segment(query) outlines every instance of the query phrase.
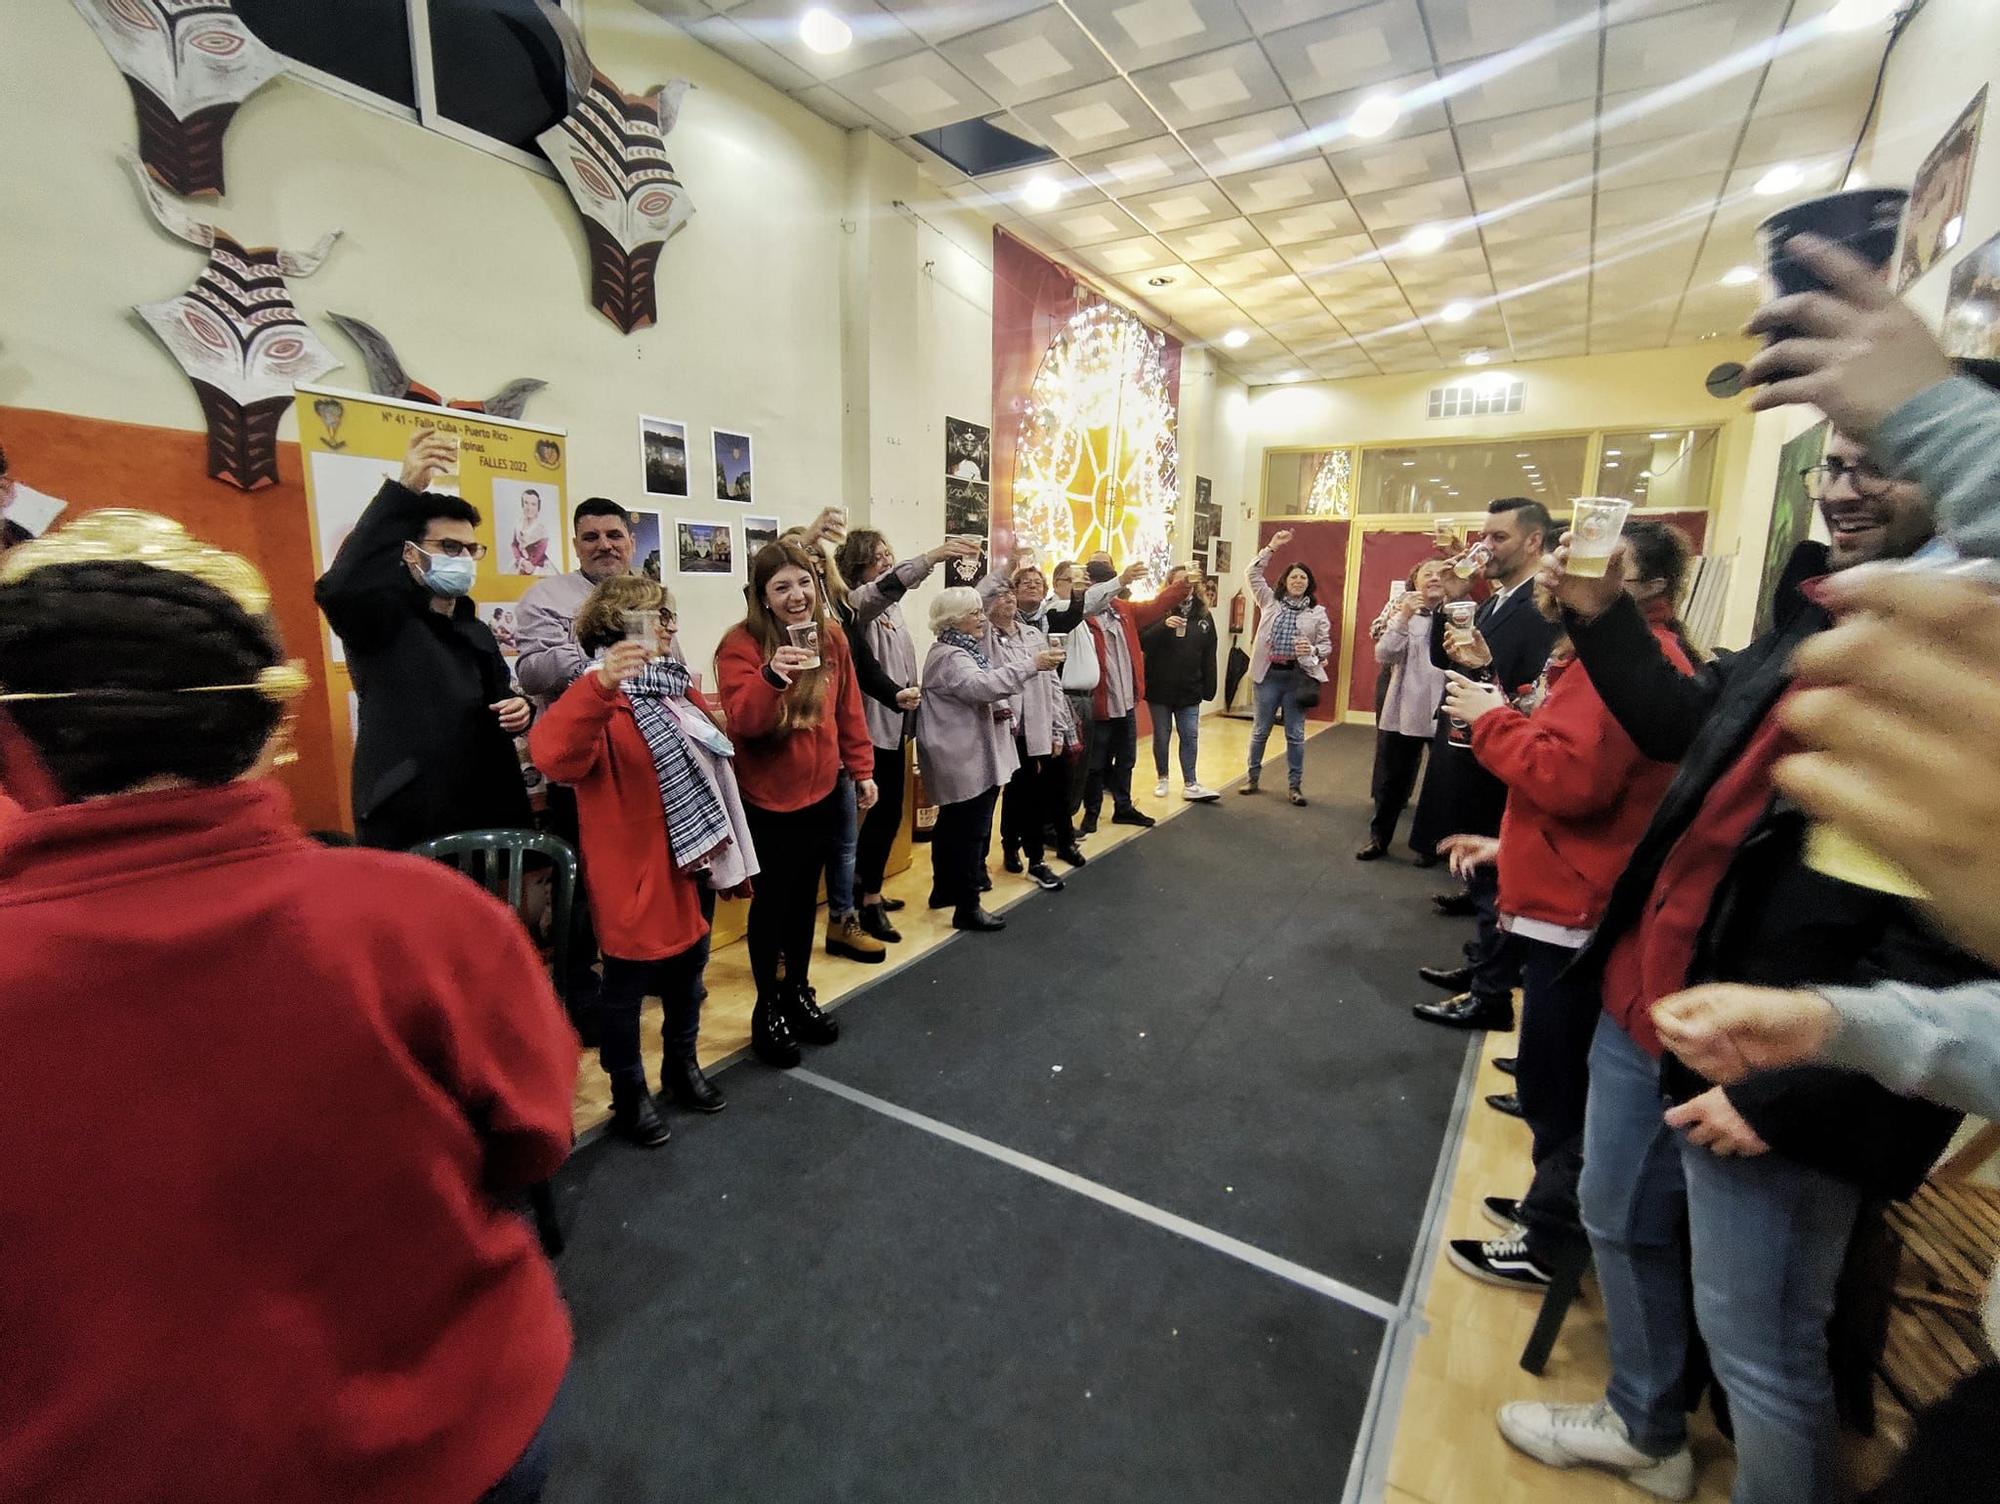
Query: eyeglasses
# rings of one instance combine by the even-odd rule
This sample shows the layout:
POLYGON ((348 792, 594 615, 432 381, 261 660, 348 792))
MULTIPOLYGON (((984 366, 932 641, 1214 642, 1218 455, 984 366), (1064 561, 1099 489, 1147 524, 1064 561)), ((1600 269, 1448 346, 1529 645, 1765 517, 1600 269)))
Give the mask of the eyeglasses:
POLYGON ((1857 494, 1869 496, 1881 495, 1894 481, 1895 477, 1883 473, 1867 460, 1854 465, 1838 458, 1829 458, 1815 465, 1802 468, 1800 473, 1810 499, 1817 501, 1823 500, 1844 477, 1857 494))
POLYGON ((466 543, 453 539, 431 540, 427 539, 419 542, 418 547, 426 552, 455 558, 465 557, 477 560, 485 558, 489 551, 488 546, 480 542, 466 543))

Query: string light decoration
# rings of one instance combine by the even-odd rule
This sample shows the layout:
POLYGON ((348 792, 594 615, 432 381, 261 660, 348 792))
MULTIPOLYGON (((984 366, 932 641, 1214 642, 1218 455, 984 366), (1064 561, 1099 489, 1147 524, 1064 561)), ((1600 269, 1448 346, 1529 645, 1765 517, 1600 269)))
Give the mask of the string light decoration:
POLYGON ((1316 517, 1349 518, 1352 511, 1353 474, 1350 453, 1344 450, 1326 452, 1314 477, 1306 503, 1306 514, 1316 517))
POLYGON ((1086 303, 1081 304, 1051 342, 1029 389, 1017 455, 1014 494, 1014 536, 1045 568, 1062 559, 1083 560, 1101 548, 1121 562, 1143 559, 1158 582, 1170 566, 1178 490, 1175 413, 1162 358, 1165 340, 1123 309, 1102 301, 1086 303))

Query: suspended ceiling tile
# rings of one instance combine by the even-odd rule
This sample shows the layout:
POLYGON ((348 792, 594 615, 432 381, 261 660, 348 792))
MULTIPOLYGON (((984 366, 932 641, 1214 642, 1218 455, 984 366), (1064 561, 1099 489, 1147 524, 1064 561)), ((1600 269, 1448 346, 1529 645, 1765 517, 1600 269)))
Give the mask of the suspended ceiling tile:
POLYGON ((1706 171, 1724 171, 1731 165, 1742 126, 1734 121, 1716 129, 1692 131, 1673 139, 1630 144, 1611 144, 1599 148, 1600 181, 1605 189, 1636 186, 1667 181, 1706 171))
POLYGON ((1300 269, 1299 276, 1313 292, 1331 305, 1369 293, 1378 293, 1394 290, 1401 295, 1392 273, 1385 265, 1378 261, 1357 263, 1335 270, 1309 272, 1300 269))
POLYGON ((1502 171, 1521 164, 1590 151, 1595 141, 1594 103, 1584 100, 1458 126, 1455 132, 1463 164, 1468 172, 1502 171))
POLYGON ((1569 332, 1532 340, 1516 340, 1513 345, 1516 358, 1521 361, 1582 356, 1589 353, 1587 332, 1569 332))
POLYGON ((1520 49, 1458 65, 1446 73, 1447 105, 1454 124, 1475 122, 1595 97, 1598 91, 1599 37, 1593 32, 1546 45, 1520 49))
POLYGON ((1596 187, 1595 163, 1589 153, 1520 164, 1506 170, 1468 174, 1467 179, 1474 205, 1482 215, 1499 215, 1516 205, 1539 205, 1576 196, 1586 200, 1596 187))
POLYGON ((907 135, 990 112, 995 105, 978 87, 934 52, 924 51, 847 76, 834 86, 844 98, 907 135))
POLYGON ((1250 216, 1253 223, 1268 242, 1276 246, 1291 246, 1360 232, 1362 223, 1350 204, 1342 200, 1333 200, 1269 214, 1250 216))
POLYGON ((1315 160, 1319 148, 1297 109, 1284 106, 1181 131, 1181 138, 1208 172, 1220 178, 1300 160, 1315 160))
POLYGON ((1672 87, 1688 77, 1693 58, 1710 64, 1723 63, 1745 72, 1760 70, 1776 52, 1776 36, 1791 0, 1730 0, 1608 28, 1604 44, 1604 80, 1607 93, 1640 88, 1672 87))
POLYGON ((1215 286, 1231 291, 1254 284, 1262 278, 1287 275, 1285 265, 1274 250, 1262 248, 1204 263, 1201 268, 1205 277, 1215 286))
POLYGON ((750 0, 729 10, 728 20, 814 79, 833 81, 920 51, 924 41, 873 0, 841 0, 840 14, 854 32, 851 46, 836 54, 820 54, 805 46, 798 33, 801 8, 790 0, 750 0))
POLYGON ((1409 318, 1412 312, 1406 296, 1395 283, 1354 290, 1340 296, 1323 299, 1329 310, 1344 321, 1351 317, 1360 318, 1374 314, 1391 313, 1403 318, 1409 318))
POLYGON ((1282 257, 1301 277, 1338 275, 1359 267, 1380 267, 1380 258, 1372 238, 1364 234, 1332 236, 1319 240, 1288 245, 1281 248, 1282 257))
POLYGON ((1402 309, 1377 308, 1340 315, 1342 324, 1356 339, 1364 342, 1372 351, 1385 340, 1393 345, 1398 340, 1428 342, 1421 321, 1414 311, 1406 307, 1402 309))
MULTIPOLYGON (((895 129, 877 117, 856 106, 838 93, 831 85, 817 84, 792 96, 822 118, 847 129, 869 128, 901 145, 895 129)), ((920 147, 909 153, 928 165, 932 163, 953 171, 948 165, 920 147)))
POLYGON ((1480 230, 1487 244, 1530 242, 1549 236, 1580 232, 1588 233, 1592 223, 1592 204, 1590 198, 1576 197, 1513 205, 1480 218, 1480 230))
POLYGON ((1111 76, 1114 71, 1090 38, 1061 7, 1053 5, 938 45, 938 51, 967 77, 1002 105, 1017 105, 1093 84, 1111 76))
POLYGON ((1420 254, 1404 248, 1400 241, 1383 248, 1383 256, 1404 286, 1431 285, 1469 276, 1487 276, 1488 262, 1483 248, 1475 242, 1463 243, 1426 254, 1420 254))
POLYGON ((1161 229, 1158 233, 1163 241, 1189 262, 1205 262, 1251 250, 1264 249, 1262 239, 1245 218, 1215 221, 1180 230, 1161 229))
POLYGON ((1887 27, 1870 28, 1853 32, 1801 31, 1800 17, 1796 9, 1779 55, 1770 64, 1757 95, 1759 110, 1788 111, 1839 100, 1866 100, 1873 94, 1874 76, 1887 46, 1887 27), (1792 45, 1800 35, 1811 35, 1805 45, 1792 45))
POLYGON ((1148 287, 1142 295, 1181 321, 1213 319, 1221 322, 1221 327, 1226 328, 1242 320, 1240 315, 1224 293, 1202 284, 1191 283, 1160 289, 1148 287))
POLYGON ((785 92, 793 92, 811 87, 819 78, 766 45, 726 16, 710 16, 687 22, 686 29, 696 40, 765 81, 785 92))
POLYGON ((1072 159, 1074 165, 1106 193, 1118 198, 1182 185, 1203 179, 1205 172, 1171 136, 1164 135, 1072 159))
POLYGON ((1141 235, 1129 239, 1097 245, 1082 252, 1081 259, 1094 268, 1114 276, 1122 276, 1151 270, 1172 264, 1177 260, 1175 254, 1154 237, 1141 235))
POLYGON ((1262 279, 1229 288, 1232 297, 1239 305, 1265 323, 1306 314, 1324 314, 1323 304, 1295 276, 1286 275, 1282 266, 1277 272, 1262 279))
POLYGON ((965 33, 981 30, 1042 7, 1045 0, 882 0, 907 28, 934 44, 965 33))
POLYGON ((1316 377, 1326 380, 1339 380, 1376 374, 1380 373, 1380 368, 1363 352, 1358 351, 1349 355, 1311 361, 1311 369, 1316 377))
POLYGON ((1379 238, 1386 232, 1402 229, 1422 223, 1459 219, 1471 214, 1471 207, 1463 178, 1451 177, 1427 183, 1400 188, 1383 193, 1355 197, 1352 201, 1367 228, 1379 238))
MULTIPOLYGON (((1134 73, 1131 80, 1170 125, 1181 132, 1275 108, 1288 103, 1286 91, 1258 43, 1251 41, 1134 73)), ((1204 154, 1190 143, 1199 158, 1204 154)))
POLYGON ((1241 8, 1254 33, 1263 36, 1323 17, 1329 9, 1328 0, 1239 0, 1241 8))
POLYGON ((1740 147, 1743 161, 1769 161, 1808 158, 1826 153, 1848 153, 1858 142, 1868 107, 1866 96, 1830 102, 1816 107, 1782 112, 1768 111, 1760 107, 1753 115, 1740 147))
POLYGON ((1013 113, 1037 131, 1050 146, 1066 157, 1101 152, 1161 134, 1160 120, 1123 79, 1114 79, 1016 107, 1013 113))
POLYGON ((1305 100, 1381 84, 1432 60, 1416 0, 1379 0, 1369 4, 1272 34, 1266 39, 1270 54, 1294 100, 1305 100))
POLYGON ((1600 236, 1600 254, 1603 231, 1650 225, 1663 230, 1684 230, 1697 215, 1704 226, 1722 186, 1722 173, 1716 172, 1658 183, 1608 189, 1598 193, 1596 222, 1600 236))
MULTIPOLYGON (((996 203, 1004 205, 1009 212, 1031 220, 1038 213, 1026 203, 1026 186, 1037 178, 1050 178, 1065 190, 1064 202, 1057 208, 1096 201, 1102 197, 1060 161, 986 175, 976 180, 977 186, 996 203)), ((1138 233, 1138 227, 1134 227, 1126 233, 1138 233)))
POLYGON ((1596 0, 1424 0, 1424 12, 1440 64, 1448 64, 1543 43, 1546 39, 1595 31, 1598 15, 1596 0))
POLYGON ((1347 130, 1347 122, 1361 101, 1379 93, 1393 94, 1402 101, 1403 110, 1393 128, 1377 141, 1390 142, 1450 127, 1444 101, 1444 87, 1433 70, 1410 71, 1375 85, 1343 91, 1302 102, 1299 106, 1319 148, 1332 151, 1364 143, 1347 130))
POLYGON ((1121 69, 1131 72, 1205 53, 1249 37, 1249 28, 1233 0, 1069 0, 1072 9, 1121 69))
POLYGON ((1231 175, 1219 179, 1219 185, 1244 212, 1251 215, 1311 207, 1341 200, 1340 186, 1322 158, 1308 158, 1231 175))
POLYGON ((1759 289, 1754 285, 1743 287, 1723 287, 1710 280, 1689 288, 1681 303, 1679 317, 1682 322, 1699 322, 1704 330, 1716 328, 1726 333, 1738 331, 1754 311, 1759 301, 1759 289))
POLYGON ((1487 260, 1496 277, 1538 272, 1549 267, 1558 268, 1586 264, 1590 258, 1591 236, 1580 231, 1530 240, 1493 243, 1487 247, 1487 260))
POLYGON ((1626 146, 1647 142, 1671 141, 1699 131, 1741 126, 1759 92, 1754 71, 1714 80, 1702 80, 1696 74, 1664 89, 1613 89, 1603 98, 1599 122, 1600 139, 1605 145, 1626 146))
MULTIPOLYGON (((1215 343, 1232 330, 1249 326, 1251 321, 1226 300, 1197 310, 1175 312, 1176 320, 1203 343, 1215 343)), ((1281 354, 1281 347, 1273 340, 1261 340, 1254 338, 1234 354, 1236 358, 1271 358, 1281 354)))
POLYGON ((1339 178, 1341 188, 1349 195, 1384 192, 1457 175, 1461 169, 1456 144, 1450 131, 1441 131, 1390 141, 1370 143, 1365 147, 1344 146, 1326 154, 1339 178))
POLYGON ((1137 217, 1156 233, 1185 230, 1195 226, 1237 217, 1236 208, 1214 183, 1203 181, 1153 193, 1132 195, 1124 201, 1137 217))
POLYGON ((1036 222, 1046 227, 1051 235, 1066 247, 1075 248, 1105 244, 1129 237, 1135 228, 1131 217, 1110 200, 1099 197, 1096 203, 1066 204, 1058 210, 1033 216, 1036 222))

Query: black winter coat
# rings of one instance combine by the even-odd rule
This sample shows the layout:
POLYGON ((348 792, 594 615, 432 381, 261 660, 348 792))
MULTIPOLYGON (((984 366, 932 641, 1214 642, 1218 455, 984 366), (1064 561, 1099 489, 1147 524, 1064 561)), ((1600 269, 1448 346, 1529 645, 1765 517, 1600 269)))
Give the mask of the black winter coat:
POLYGON ((399 850, 440 835, 475 829, 530 826, 532 815, 513 739, 501 729, 490 705, 515 694, 497 642, 469 599, 460 599, 449 617, 431 608, 432 595, 412 579, 400 556, 424 502, 396 480, 387 480, 315 587, 315 600, 343 644, 360 707, 351 792, 358 837, 364 845, 399 850))
POLYGON ((1215 696, 1218 681, 1217 664, 1218 639, 1213 614, 1204 609, 1197 615, 1188 615, 1185 634, 1179 636, 1162 620, 1140 634, 1148 702, 1174 709, 1198 705, 1215 696))

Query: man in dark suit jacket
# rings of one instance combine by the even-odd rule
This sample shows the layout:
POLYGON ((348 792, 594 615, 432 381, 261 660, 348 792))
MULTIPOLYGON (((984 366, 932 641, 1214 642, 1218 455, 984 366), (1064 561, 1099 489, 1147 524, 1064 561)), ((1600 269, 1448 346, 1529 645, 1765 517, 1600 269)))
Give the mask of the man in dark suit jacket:
MULTIPOLYGON (((1535 500, 1513 496, 1491 502, 1481 539, 1489 555, 1484 572, 1494 592, 1478 607, 1471 643, 1446 652, 1446 612, 1433 616, 1431 653, 1438 666, 1492 683, 1510 696, 1537 680, 1562 629, 1535 609, 1532 586, 1554 524, 1547 510, 1535 500)), ((1512 990, 1518 978, 1518 962, 1496 916, 1497 874, 1491 866, 1477 869, 1468 884, 1477 917, 1476 937, 1466 945, 1461 968, 1422 968, 1423 978, 1456 992, 1444 1002, 1417 1004, 1413 1010, 1420 1019, 1460 1029, 1512 1028, 1514 1020, 1512 990)), ((1506 786, 1476 762, 1468 742, 1452 741, 1448 721, 1440 716, 1432 744, 1431 761, 1413 835, 1436 841, 1453 834, 1497 835, 1506 801, 1506 786)), ((1471 584, 1446 570, 1446 598, 1466 598, 1471 584)))
POLYGON ((425 429, 412 442, 399 480, 386 480, 315 587, 315 599, 344 647, 360 705, 352 779, 352 805, 359 841, 368 846, 398 850, 444 834, 480 828, 530 826, 533 820, 512 738, 528 725, 532 708, 515 693, 496 641, 468 597, 484 547, 476 538, 480 512, 459 497, 426 490, 431 480, 455 458, 450 442, 425 429))

